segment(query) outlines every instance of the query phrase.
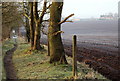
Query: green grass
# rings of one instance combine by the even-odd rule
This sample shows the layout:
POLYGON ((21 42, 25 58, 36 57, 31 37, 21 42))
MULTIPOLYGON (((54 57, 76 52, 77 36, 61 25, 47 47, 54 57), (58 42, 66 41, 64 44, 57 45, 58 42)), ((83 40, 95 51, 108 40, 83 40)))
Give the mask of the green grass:
POLYGON ((5 41, 2 43, 2 56, 4 57, 6 51, 7 51, 14 47, 14 41, 11 39, 9 39, 5 41))
MULTIPOLYGON (((69 63, 68 65, 64 64, 60 65, 53 64, 49 64, 49 57, 47 56, 47 52, 46 50, 38 51, 34 51, 30 52, 29 50, 30 46, 29 44, 19 44, 18 48, 17 49, 14 53, 13 58, 13 60, 17 74, 17 77, 20 79, 70 79, 72 76, 72 65, 71 67, 72 59, 69 57, 67 57, 68 63, 69 63)), ((87 65, 83 63, 79 63, 78 61, 78 79, 96 79, 94 78, 101 79, 107 79, 100 74, 96 72, 92 69, 87 66, 87 65)))
POLYGON ((2 55, 0 55, 0 60, 1 58, 0 65, 1 67, 0 68, 1 70, 0 71, 3 71, 1 72, 0 73, 2 73, 2 79, 6 79, 5 70, 3 64, 3 60, 6 52, 14 47, 14 41, 11 39, 9 39, 2 42, 2 55))

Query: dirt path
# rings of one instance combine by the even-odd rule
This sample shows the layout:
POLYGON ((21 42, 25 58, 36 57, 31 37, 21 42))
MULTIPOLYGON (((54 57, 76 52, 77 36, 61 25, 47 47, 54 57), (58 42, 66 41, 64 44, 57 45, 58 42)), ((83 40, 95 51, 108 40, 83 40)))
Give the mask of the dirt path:
POLYGON ((17 47, 16 43, 14 46, 15 47, 6 52, 6 54, 4 58, 4 65, 6 73, 6 79, 17 79, 17 78, 14 66, 12 60, 12 56, 17 47))

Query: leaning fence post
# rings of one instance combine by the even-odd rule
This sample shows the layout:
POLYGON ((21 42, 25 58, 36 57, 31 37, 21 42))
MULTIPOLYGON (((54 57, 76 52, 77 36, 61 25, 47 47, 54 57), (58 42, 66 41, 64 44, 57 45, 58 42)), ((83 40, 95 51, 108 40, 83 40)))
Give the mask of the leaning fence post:
POLYGON ((77 46, 77 37, 78 36, 74 35, 72 41, 72 50, 73 62, 73 77, 77 77, 77 60, 76 56, 77 46))

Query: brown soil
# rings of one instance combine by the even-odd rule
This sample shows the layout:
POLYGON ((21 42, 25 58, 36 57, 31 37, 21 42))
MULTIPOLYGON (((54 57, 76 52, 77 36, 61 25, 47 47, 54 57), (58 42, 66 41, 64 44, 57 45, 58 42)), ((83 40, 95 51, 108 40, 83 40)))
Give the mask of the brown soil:
POLYGON ((6 52, 6 54, 4 58, 4 65, 6 73, 6 77, 7 81, 9 79, 17 79, 17 78, 14 65, 12 61, 12 56, 14 51, 15 51, 17 47, 16 43, 14 46, 15 47, 6 52))
MULTIPOLYGON (((104 51, 106 50, 101 50, 101 48, 95 48, 97 47, 92 48, 82 47, 78 46, 77 51, 77 60, 80 62, 84 62, 89 65, 90 68, 92 68, 100 73, 109 79, 115 81, 119 81, 120 73, 119 74, 120 67, 120 63, 118 59, 120 59, 120 55, 119 57, 118 52, 113 52, 115 51, 109 50, 112 52, 104 51)), ((73 49, 70 47, 73 47, 69 45, 65 45, 64 44, 66 53, 68 56, 72 56, 71 51, 69 50, 73 49)))

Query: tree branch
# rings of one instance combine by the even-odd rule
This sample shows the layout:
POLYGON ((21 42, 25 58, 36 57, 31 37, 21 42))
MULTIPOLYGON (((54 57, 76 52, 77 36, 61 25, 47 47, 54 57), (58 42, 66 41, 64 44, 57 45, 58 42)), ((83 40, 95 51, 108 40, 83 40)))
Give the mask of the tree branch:
POLYGON ((45 14, 49 14, 51 12, 48 11, 46 12, 45 13, 45 14))
POLYGON ((74 15, 75 14, 72 14, 67 17, 62 21, 57 24, 61 24, 68 21, 66 20, 68 19, 74 15))
POLYGON ((24 12, 24 16, 28 18, 30 21, 31 18, 25 13, 24 12))
POLYGON ((48 20, 43 20, 43 22, 49 22, 49 18, 48 20))
POLYGON ((52 5, 51 3, 46 9, 49 9, 52 5))
POLYGON ((36 11, 39 12, 43 12, 40 10, 36 11))
POLYGON ((58 31, 56 32, 51 35, 56 35, 60 33, 65 33, 62 31, 58 31))
POLYGON ((46 11, 46 4, 47 4, 46 0, 44 0, 43 9, 43 10, 40 16, 39 23, 41 21, 42 23, 42 20, 46 11))
POLYGON ((67 22, 74 22, 72 21, 64 21, 67 22))
POLYGON ((30 18, 27 13, 27 9, 25 5, 26 2, 23 2, 23 15, 29 19, 30 21, 30 18))

